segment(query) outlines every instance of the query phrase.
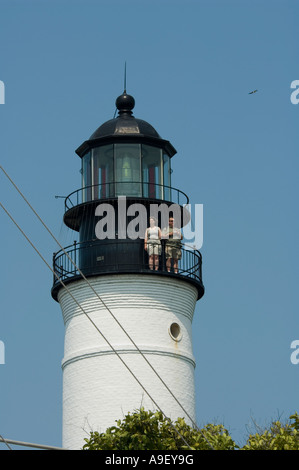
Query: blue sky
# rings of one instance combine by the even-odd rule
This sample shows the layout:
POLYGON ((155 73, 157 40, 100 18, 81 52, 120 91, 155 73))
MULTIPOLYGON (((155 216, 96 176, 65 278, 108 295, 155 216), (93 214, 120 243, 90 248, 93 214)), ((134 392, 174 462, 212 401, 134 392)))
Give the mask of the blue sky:
MULTIPOLYGON (((122 93, 124 65, 127 61, 127 90, 136 100, 134 115, 151 123, 163 138, 169 140, 177 150, 172 162, 174 186, 187 193, 191 204, 204 204, 203 274, 206 294, 197 304, 193 325, 198 426, 213 422, 225 424, 237 442, 243 443, 255 420, 262 427, 277 418, 285 419, 298 410, 299 366, 291 363, 291 341, 299 339, 298 316, 298 136, 299 106, 291 103, 291 82, 299 79, 297 55, 299 6, 297 2, 288 0, 213 1, 189 0, 138 1, 44 0, 34 1, 0 0, 0 79, 5 85, 5 104, 0 106, 1 164, 64 246, 71 244, 75 236, 63 226, 63 199, 55 199, 55 195, 65 196, 80 186, 80 161, 74 150, 103 122, 113 117, 116 97, 122 93)), ((62 361, 64 329, 59 306, 50 296, 52 274, 4 213, 0 211, 1 261, 0 339, 5 345, 5 364, 0 366, 0 434, 7 438, 61 446, 62 361)), ((50 263, 57 246, 4 176, 0 174, 1 201, 50 263)))

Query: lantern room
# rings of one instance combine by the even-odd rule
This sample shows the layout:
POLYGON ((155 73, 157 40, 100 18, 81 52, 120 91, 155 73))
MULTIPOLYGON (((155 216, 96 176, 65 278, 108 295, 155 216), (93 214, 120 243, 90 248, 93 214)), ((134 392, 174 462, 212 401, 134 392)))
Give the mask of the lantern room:
POLYGON ((131 114, 135 104, 134 98, 124 92, 116 101, 118 112, 118 118, 106 122, 93 133, 89 140, 84 142, 75 152, 82 158, 82 202, 86 202, 106 198, 114 198, 120 196, 124 196, 136 198, 150 198, 171 201, 171 157, 177 152, 168 141, 163 140, 152 126, 145 121, 136 118, 131 114))
POLYGON ((170 156, 160 148, 155 146, 141 143, 121 142, 121 143, 102 145, 96 147, 87 152, 82 158, 82 189, 84 187, 83 202, 110 197, 117 197, 123 195, 130 197, 142 197, 166 200, 170 200, 171 172, 170 156))

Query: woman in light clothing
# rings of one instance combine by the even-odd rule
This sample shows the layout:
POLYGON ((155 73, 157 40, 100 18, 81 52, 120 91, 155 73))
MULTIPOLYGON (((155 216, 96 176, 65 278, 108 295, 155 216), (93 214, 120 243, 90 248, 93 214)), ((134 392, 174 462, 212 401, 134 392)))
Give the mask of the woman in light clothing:
POLYGON ((144 243, 144 249, 148 252, 149 260, 149 267, 152 271, 154 266, 157 271, 159 267, 159 255, 161 255, 161 229, 156 225, 156 221, 154 217, 150 217, 150 227, 146 228, 144 243))

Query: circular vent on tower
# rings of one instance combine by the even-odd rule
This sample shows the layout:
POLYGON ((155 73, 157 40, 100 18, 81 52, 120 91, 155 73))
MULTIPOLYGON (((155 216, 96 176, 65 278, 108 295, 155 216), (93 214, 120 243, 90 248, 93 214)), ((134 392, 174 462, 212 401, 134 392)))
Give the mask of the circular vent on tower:
POLYGON ((179 341, 181 338, 182 337, 181 328, 178 323, 172 323, 169 328, 169 333, 172 339, 176 341, 179 341))

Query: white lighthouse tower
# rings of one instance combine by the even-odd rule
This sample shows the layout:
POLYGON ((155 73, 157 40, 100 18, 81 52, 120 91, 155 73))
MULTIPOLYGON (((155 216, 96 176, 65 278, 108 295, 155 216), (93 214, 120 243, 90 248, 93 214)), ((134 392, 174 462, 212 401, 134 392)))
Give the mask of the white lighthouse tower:
MULTIPOLYGON (((66 197, 65 204, 64 224, 79 233, 79 242, 54 254, 54 270, 64 285, 55 277, 51 295, 61 306, 65 329, 64 357, 62 361, 63 379, 63 447, 70 449, 81 449, 91 430, 103 432, 130 411, 143 407, 154 410, 159 408, 171 421, 183 416, 189 424, 196 423, 194 375, 195 362, 192 350, 192 320, 196 302, 204 293, 201 272, 201 254, 197 251, 188 249, 182 242, 177 251, 178 265, 170 258, 167 237, 161 241, 161 248, 152 265, 149 259, 149 251, 144 249, 144 237, 134 237, 128 229, 136 213, 136 206, 145 210, 145 227, 150 225, 149 219, 153 208, 168 208, 170 217, 176 209, 176 224, 187 223, 185 206, 189 201, 185 194, 171 186, 171 160, 176 151, 169 141, 163 140, 150 124, 133 116, 134 98, 125 92, 115 100, 119 116, 104 123, 76 151, 82 162, 82 187, 66 197), (110 223, 114 233, 107 228, 110 223), (99 226, 102 234, 107 236, 99 236, 99 226)), ((162 211, 158 210, 157 227, 162 225, 162 211)), ((144 218, 140 218, 138 227, 139 231, 144 218)))

